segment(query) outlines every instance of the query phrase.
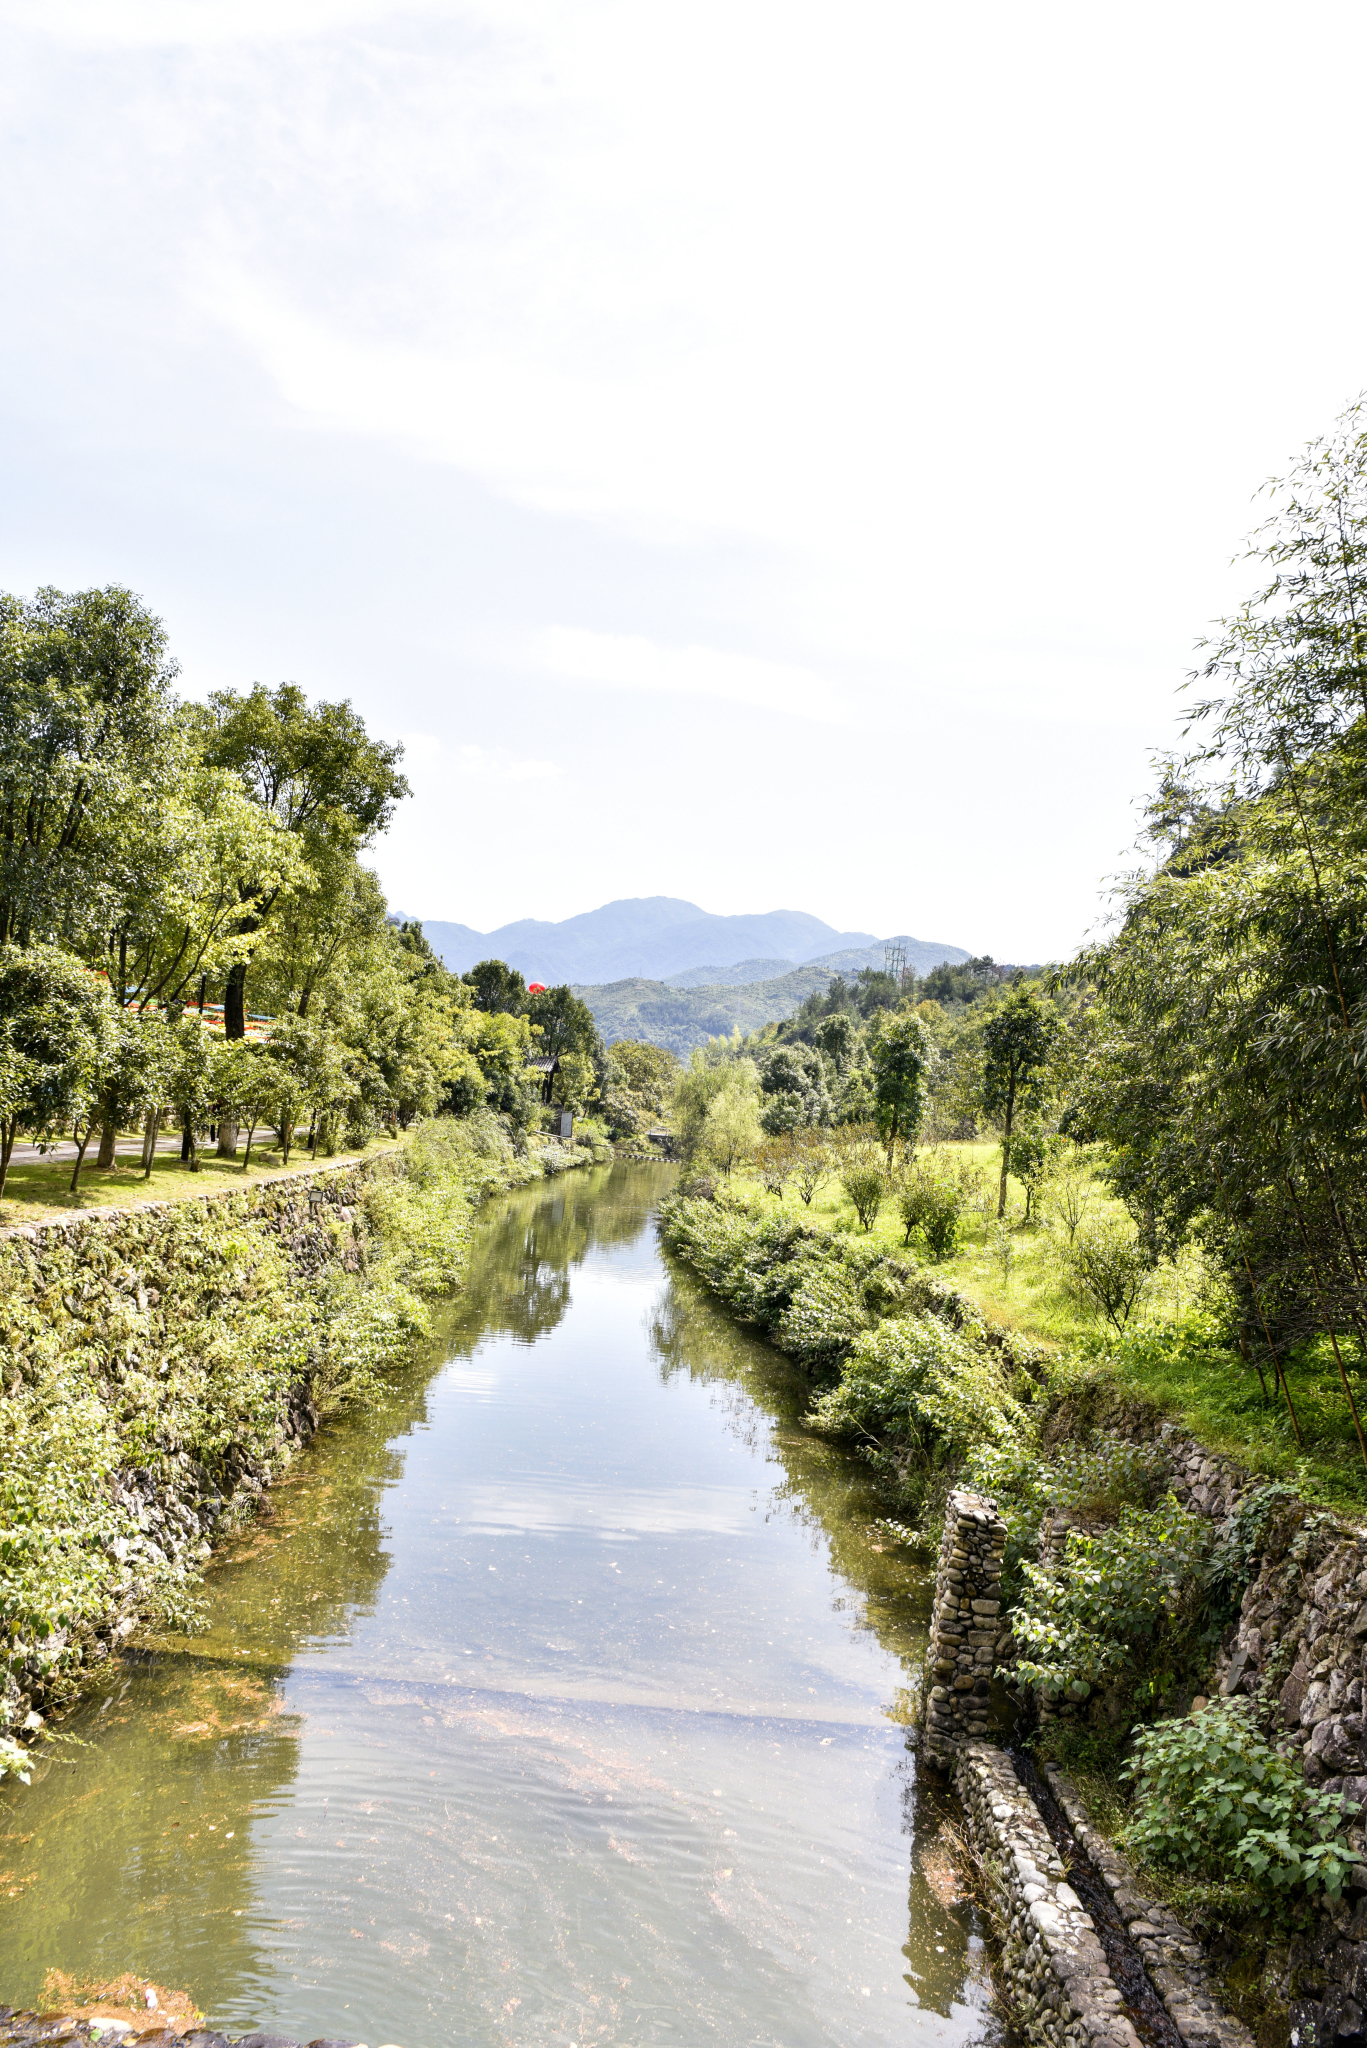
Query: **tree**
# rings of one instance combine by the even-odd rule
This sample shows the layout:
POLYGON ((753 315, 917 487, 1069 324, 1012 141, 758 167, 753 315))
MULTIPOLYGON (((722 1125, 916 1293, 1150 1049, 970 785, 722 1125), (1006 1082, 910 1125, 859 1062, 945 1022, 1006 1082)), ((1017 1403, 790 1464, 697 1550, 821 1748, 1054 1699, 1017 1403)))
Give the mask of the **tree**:
POLYGON ((249 1132, 244 1174, 249 1166, 251 1145, 255 1129, 268 1114, 277 1093, 273 1071, 263 1048, 244 1040, 214 1041, 212 1066, 213 1116, 220 1124, 230 1118, 235 1127, 243 1122, 248 1124, 249 1132))
POLYGON ((1290 772, 1294 763, 1319 756, 1367 715, 1367 400, 1361 398, 1347 409, 1328 435, 1312 443, 1289 477, 1267 485, 1273 515, 1251 538, 1246 557, 1262 564, 1267 579, 1211 644, 1199 678, 1224 690, 1197 703, 1192 724, 1209 721, 1211 736, 1196 758, 1234 770, 1244 790, 1259 790, 1290 772))
POLYGON ((118 876, 130 863, 143 876, 156 874, 160 859, 156 817, 183 764, 175 733, 170 685, 178 669, 167 656, 164 627, 130 591, 114 586, 68 594, 48 586, 29 600, 0 594, 0 944, 52 941, 72 928, 103 930, 118 919, 118 876))
POLYGON ((15 1139, 22 1128, 44 1139, 72 1127, 80 1149, 75 1169, 79 1173, 113 1033, 113 1010, 105 986, 76 960, 57 947, 35 943, 24 949, 11 944, 0 948, 0 1028, 4 1053, 0 1060, 0 1196, 3 1192, 15 1139))
POLYGON ((526 984, 522 977, 501 960, 491 959, 478 963, 461 978, 473 990, 475 1007, 484 1012, 526 1015, 529 1000, 526 984))
MULTIPOLYGON (((305 853, 320 861, 326 849, 354 854, 387 828, 395 807, 410 791, 398 767, 403 747, 372 739, 349 702, 310 704, 294 684, 282 684, 273 691, 258 683, 244 696, 222 690, 211 695, 205 708, 187 707, 186 718, 196 733, 205 764, 234 771, 249 796, 280 831, 300 839, 305 853)), ((243 888, 234 930, 239 945, 225 985, 224 1028, 230 1040, 245 1037, 247 969, 259 935, 280 900, 281 888, 256 885, 243 888)))
POLYGON ((359 863, 349 843, 313 836, 295 876, 291 879, 252 956, 253 999, 269 1015, 292 1011, 304 1017, 330 977, 354 972, 386 928, 386 902, 376 875, 359 863))
POLYGON ((282 1155, 282 1162, 287 1168, 297 1125, 310 1100, 311 1080, 317 1061, 319 1034, 315 1025, 295 1015, 283 1018, 273 1027, 265 1045, 266 1056, 272 1070, 271 1098, 282 1155))
POLYGON ((597 1076, 593 1061, 586 1054, 570 1050, 561 1056, 556 1081, 559 1099, 563 1105, 579 1115, 584 1114, 592 1102, 597 1099, 597 1076))
POLYGON ((841 1178, 842 1185, 855 1210, 861 1225, 866 1233, 870 1232, 890 1189, 890 1176, 883 1159, 872 1144, 857 1142, 846 1153, 841 1178))
POLYGON ((709 1058, 707 1049, 698 1047, 692 1051, 689 1065, 679 1076, 673 1093, 671 1112, 684 1158, 689 1161, 705 1149, 706 1118, 713 1103, 727 1088, 738 1087, 752 1096, 758 1094, 758 1073, 753 1061, 709 1058))
POLYGON ((642 1041, 618 1040, 607 1052, 603 1082, 604 1112, 612 1128, 630 1135, 657 1124, 665 1117, 682 1069, 676 1056, 664 1048, 642 1041))
POLYGON ((765 1131, 773 1136, 789 1133, 804 1124, 823 1124, 830 1120, 831 1105, 826 1086, 826 1072, 822 1054, 814 1048, 798 1045, 779 1047, 758 1060, 761 1089, 765 1099, 761 1118, 765 1131))
POLYGON ((131 1113, 141 1115, 145 1121, 142 1166, 149 1177, 155 1145, 155 1126, 165 1100, 174 1063, 174 1041, 163 1016, 116 1008, 110 1020, 108 1051, 101 1067, 99 1104, 102 1133, 97 1165, 103 1168, 115 1165, 115 1140, 119 1123, 131 1113))
POLYGON ((755 1089, 741 1073, 733 1071, 724 1087, 714 1096, 705 1113, 702 1136, 702 1149, 709 1160, 729 1177, 738 1163, 753 1155, 762 1139, 755 1089))
POLYGON ((199 1140, 213 1118, 217 1095, 215 1061, 216 1041, 195 1012, 183 1016, 176 1030, 176 1059, 170 1075, 170 1097, 182 1128, 186 1157, 192 1172, 199 1172, 199 1140))
POLYGON ((1059 1036, 1059 1021, 1034 990, 1022 987, 1015 989, 987 1018, 983 1031, 983 1108, 987 1116, 1002 1123, 1003 1133, 998 1219, 1005 1215, 1014 1123, 1019 1110, 1036 1107, 1042 1093, 1047 1066, 1059 1036))
POLYGON ((829 1142, 824 1134, 811 1128, 795 1132, 790 1142, 794 1149, 794 1174, 800 1198, 805 1206, 809 1207, 820 1187, 830 1176, 833 1169, 829 1142))
POLYGON ((756 1160, 760 1181, 782 1203, 785 1188, 798 1163, 798 1145, 792 1133, 778 1136, 768 1136, 758 1149, 756 1160))
POLYGON ((925 1077, 933 1055, 926 1025, 909 1004, 880 1015, 870 1037, 869 1053, 873 1070, 876 1120, 886 1146, 889 1170, 898 1139, 914 1141, 923 1114, 925 1077))
POLYGON ((528 997, 526 1012, 534 1031, 540 1031, 538 1045, 540 1056, 558 1058, 568 1053, 583 1054, 596 1063, 603 1059, 603 1048, 594 1017, 587 1004, 575 996, 567 984, 540 990, 528 997))

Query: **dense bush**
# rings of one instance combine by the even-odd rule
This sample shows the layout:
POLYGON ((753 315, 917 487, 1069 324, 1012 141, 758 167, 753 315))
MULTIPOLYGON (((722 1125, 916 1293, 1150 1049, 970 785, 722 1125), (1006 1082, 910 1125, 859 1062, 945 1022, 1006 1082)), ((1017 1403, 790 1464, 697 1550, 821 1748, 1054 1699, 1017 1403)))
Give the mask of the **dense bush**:
POLYGON ((1221 1698, 1186 1719, 1161 1722, 1137 1733, 1134 1757, 1125 1770, 1135 1784, 1135 1816, 1126 1831, 1127 1844, 1152 1861, 1216 1879, 1235 1874, 1270 1892, 1301 1885, 1337 1896, 1352 1866, 1363 1860, 1341 1837, 1346 1815, 1342 1798, 1307 1786, 1295 1754, 1281 1755, 1259 1733, 1251 1700, 1221 1698))
POLYGON ((919 1236, 932 1259, 937 1263, 952 1256, 958 1248, 961 1219, 966 1200, 966 1190, 961 1178, 950 1175, 935 1163, 915 1161, 904 1173, 896 1189, 897 1208, 904 1226, 906 1244, 910 1245, 913 1236, 919 1236))
POLYGON ((809 1415, 814 1426, 830 1434, 907 1445, 926 1463, 937 1456, 963 1456, 974 1443, 1032 1442, 1033 1422, 1013 1393, 999 1358, 984 1345, 980 1328, 958 1329, 930 1314, 888 1318, 856 1339, 837 1386, 819 1395, 809 1415))
POLYGON ((1010 1618, 1018 1649, 1017 1675, 1048 1698, 1086 1699, 1095 1688, 1125 1679, 1127 1692, 1159 1693, 1168 1677, 1158 1653, 1165 1622, 1177 1611, 1187 1587, 1197 1574, 1210 1544, 1210 1524, 1169 1497, 1154 1508, 1123 1507, 1115 1524, 1090 1533, 1076 1528, 1068 1530, 1062 1556, 1046 1565, 1022 1559, 1023 1592, 1010 1618))
POLYGON ((884 1468, 909 1506, 924 1498, 930 1472, 977 1444, 1033 1443, 1032 1423, 1013 1386, 1014 1363, 1002 1349, 989 1346, 981 1321, 963 1299, 920 1267, 866 1240, 818 1229, 793 1215, 753 1214, 740 1203, 673 1195, 663 1207, 662 1232, 667 1246, 683 1258, 739 1318, 754 1324, 811 1371, 839 1371, 839 1382, 817 1396, 809 1413, 814 1428, 859 1441, 884 1468))
POLYGON ((880 1157, 869 1155, 851 1157, 842 1172, 841 1184, 853 1207, 863 1230, 869 1234, 888 1194, 890 1185, 888 1173, 880 1157))

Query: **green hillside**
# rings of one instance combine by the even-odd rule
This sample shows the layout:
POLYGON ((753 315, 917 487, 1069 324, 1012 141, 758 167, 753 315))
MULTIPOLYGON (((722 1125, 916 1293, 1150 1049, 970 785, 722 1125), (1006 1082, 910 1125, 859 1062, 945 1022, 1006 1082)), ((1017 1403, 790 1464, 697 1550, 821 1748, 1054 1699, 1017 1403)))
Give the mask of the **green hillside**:
POLYGON ((832 978, 832 968, 813 964, 799 967, 776 979, 739 986, 714 985, 696 989, 677 989, 661 981, 635 977, 599 986, 577 986, 575 992, 590 1008, 603 1038, 609 1044, 624 1038, 645 1040, 666 1047, 685 1061, 692 1049, 718 1034, 729 1034, 738 1026, 744 1034, 757 1029, 763 1024, 789 1016, 812 992, 824 991, 832 978))

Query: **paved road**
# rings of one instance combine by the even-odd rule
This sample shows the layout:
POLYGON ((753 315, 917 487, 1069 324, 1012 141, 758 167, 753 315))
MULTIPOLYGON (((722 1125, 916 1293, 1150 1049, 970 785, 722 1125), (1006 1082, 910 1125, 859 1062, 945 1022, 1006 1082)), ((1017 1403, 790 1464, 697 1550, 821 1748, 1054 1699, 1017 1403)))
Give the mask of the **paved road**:
MULTIPOLYGON (((74 1161, 78 1147, 71 1141, 63 1139, 41 1151, 36 1144, 16 1143, 11 1158, 11 1165, 44 1161, 74 1161)), ((129 1137, 116 1140, 116 1157, 123 1160, 131 1158, 140 1161, 142 1154, 142 1137, 129 1137)), ((182 1140, 178 1132, 160 1136, 157 1145, 158 1154, 179 1156, 182 1140)), ((92 1166, 98 1154, 98 1139, 93 1136, 85 1154, 85 1166, 92 1166)), ((214 1148, 206 1143, 201 1146, 201 1153, 214 1148)), ((245 1137, 240 1140, 240 1149, 245 1146, 245 1137)))

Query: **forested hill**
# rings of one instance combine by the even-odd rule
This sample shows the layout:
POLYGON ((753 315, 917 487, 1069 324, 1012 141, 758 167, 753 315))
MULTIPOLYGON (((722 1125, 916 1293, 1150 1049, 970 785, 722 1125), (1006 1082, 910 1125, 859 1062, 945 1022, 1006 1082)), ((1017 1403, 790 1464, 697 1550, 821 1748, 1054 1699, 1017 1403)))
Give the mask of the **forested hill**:
MULTIPOLYGON (((786 910, 744 915, 713 915, 682 899, 651 897, 619 900, 557 923, 529 918, 483 933, 462 925, 423 919, 424 935, 450 971, 463 974, 484 958, 500 958, 529 980, 600 985, 635 976, 669 978, 686 974, 699 985, 730 980, 737 963, 759 968, 764 978, 773 978, 800 963, 826 962, 834 952, 876 948, 882 965, 881 943, 868 932, 841 932, 808 913, 786 910)), ((907 963, 920 973, 942 960, 966 960, 963 948, 907 939, 907 963)))
POLYGON ((598 986, 579 986, 574 991, 590 1009, 603 1039, 609 1045, 621 1039, 641 1039, 667 1048, 682 1060, 711 1037, 731 1034, 737 1025, 745 1035, 767 1023, 787 1017, 813 993, 824 993, 837 969, 812 962, 775 979, 738 986, 719 985, 681 989, 656 980, 634 977, 598 986))

